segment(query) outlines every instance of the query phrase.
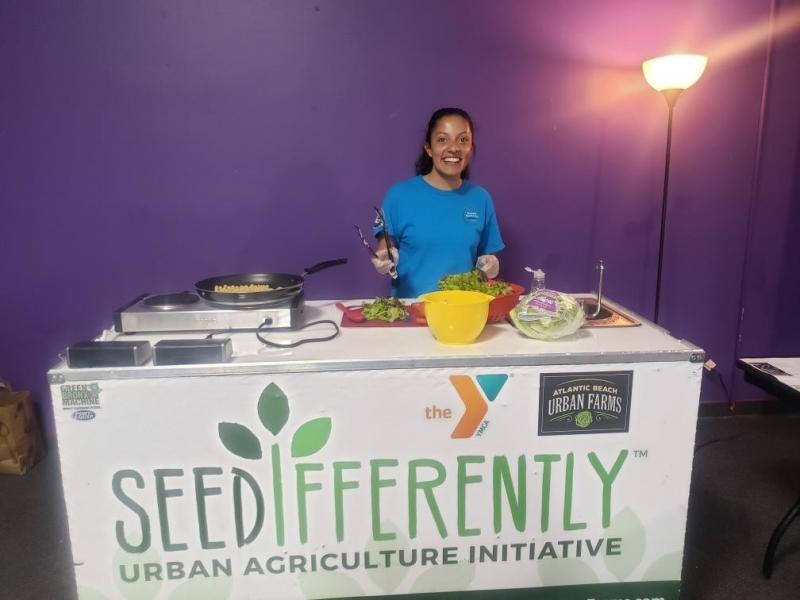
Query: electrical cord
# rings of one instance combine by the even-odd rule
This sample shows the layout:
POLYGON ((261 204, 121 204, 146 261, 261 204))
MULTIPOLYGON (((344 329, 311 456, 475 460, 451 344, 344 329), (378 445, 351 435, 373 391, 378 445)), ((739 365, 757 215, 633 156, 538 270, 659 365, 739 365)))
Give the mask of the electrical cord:
POLYGON ((204 339, 213 339, 213 336, 221 334, 229 334, 239 332, 255 332, 255 329, 247 329, 245 330, 239 330, 235 331, 227 330, 223 330, 215 331, 208 333, 204 339))
POLYGON ((331 334, 326 336, 314 338, 307 338, 290 343, 279 343, 267 340, 261 334, 262 330, 268 325, 267 321, 261 324, 256 331, 256 336, 260 342, 270 347, 283 348, 293 348, 308 343, 329 341, 339 335, 340 331, 339 326, 332 320, 325 319, 323 320, 313 321, 295 329, 292 331, 300 331, 313 325, 322 324, 329 324, 333 326, 335 331, 331 334))
MULTIPOLYGON (((705 367, 709 373, 713 371, 717 374, 721 386, 728 402, 728 408, 730 412, 733 412, 735 408, 735 401, 732 397, 731 394, 726 385, 722 374, 713 361, 710 360, 706 362, 705 367)), ((727 441, 735 439, 741 436, 741 432, 730 436, 712 439, 696 445, 694 449, 694 454, 696 455, 698 451, 706 447, 722 441, 727 441)))
POLYGON ((717 373, 719 380, 728 402, 728 408, 730 412, 734 412, 735 408, 735 401, 732 396, 726 385, 722 374, 719 369, 715 369, 717 373))
POLYGON ((738 433, 724 437, 712 439, 696 445, 694 449, 694 454, 696 455, 698 451, 708 446, 724 441, 728 441, 736 439, 743 435, 742 431, 738 433))
POLYGON ((267 319, 257 328, 230 330, 220 330, 211 332, 206 335, 205 339, 213 339, 213 336, 222 334, 243 333, 255 333, 258 340, 267 346, 279 348, 293 348, 306 343, 321 342, 332 340, 339 335, 340 331, 339 327, 333 320, 321 320, 310 322, 300 327, 292 328, 291 331, 299 331, 316 324, 329 324, 333 326, 335 331, 329 335, 321 337, 303 339, 296 342, 288 343, 280 343, 271 341, 264 338, 261 334, 271 323, 271 320, 267 319))
POLYGON ((726 384, 723 376, 720 370, 718 369, 716 363, 710 359, 704 364, 704 368, 709 374, 715 372, 718 377, 720 386, 721 386, 728 404, 728 408, 729 412, 734 413, 736 402, 726 384))

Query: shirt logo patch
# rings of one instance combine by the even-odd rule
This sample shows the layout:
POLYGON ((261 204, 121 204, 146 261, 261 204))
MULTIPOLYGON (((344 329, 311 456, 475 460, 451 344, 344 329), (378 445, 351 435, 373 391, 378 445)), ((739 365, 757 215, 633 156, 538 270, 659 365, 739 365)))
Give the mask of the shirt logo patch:
POLYGON ((466 209, 464 212, 464 220, 467 222, 474 222, 479 220, 479 215, 477 211, 473 209, 466 209))

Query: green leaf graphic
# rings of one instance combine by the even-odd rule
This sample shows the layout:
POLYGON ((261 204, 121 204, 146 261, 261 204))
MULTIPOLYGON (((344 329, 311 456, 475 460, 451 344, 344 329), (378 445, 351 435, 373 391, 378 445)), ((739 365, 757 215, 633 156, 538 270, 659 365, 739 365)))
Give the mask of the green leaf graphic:
POLYGON ((78 596, 79 600, 109 600, 109 598, 103 594, 93 589, 84 586, 79 585, 77 586, 78 596))
POLYGON ((650 565, 641 579, 644 581, 667 581, 680 579, 683 557, 682 552, 678 551, 661 556, 650 565))
POLYGON ((604 555, 603 559, 607 569, 621 581, 628 578, 641 561, 646 547, 646 532, 641 522, 634 512, 627 507, 613 517, 611 527, 606 530, 606 538, 620 537, 623 541, 622 546, 623 550, 621 554, 616 556, 604 555))
POLYGON ((342 573, 334 571, 318 571, 316 572, 302 573, 298 574, 298 580, 302 591, 306 598, 320 598, 361 597, 365 596, 363 589, 356 580, 342 573))
MULTIPOLYGON (((184 582, 176 588, 173 591, 169 596, 169 600, 227 600, 231 597, 232 585, 232 578, 226 576, 210 578, 200 577, 196 579, 190 579, 184 582)), ((187 565, 187 569, 192 568, 187 565)))
POLYGON ((331 421, 329 417, 323 417, 315 419, 309 421, 300 426, 293 436, 291 447, 291 456, 296 458, 308 456, 317 452, 327 443, 331 432, 331 421))
POLYGON ((593 418, 591 411, 582 411, 577 413, 575 417, 575 423, 578 427, 585 428, 592 424, 593 418))
POLYGON ((270 383, 262 392, 259 398, 258 405, 258 414, 262 423, 273 435, 277 435, 287 422, 289 417, 289 405, 287 397, 279 387, 274 383, 270 383))
POLYGON ((538 563, 538 571, 539 577, 543 585, 547 586, 591 584, 599 581, 598 577, 591 567, 579 559, 574 558, 566 559, 557 559, 543 558, 538 563))
POLYGON ((221 422, 218 426, 218 432, 221 440, 226 449, 240 457, 247 459, 260 459, 262 455, 261 445, 257 437, 246 427, 242 425, 234 423, 221 422))
POLYGON ((456 590, 466 590, 474 577, 475 569, 475 563, 462 562, 454 565, 438 565, 430 568, 421 573, 412 586, 408 593, 442 592, 456 590))
POLYGON ((396 539, 377 541, 370 539, 364 550, 372 556, 378 557, 379 567, 367 570, 368 575, 374 584, 380 588, 384 593, 389 594, 397 588, 410 570, 394 562, 391 567, 386 567, 379 554, 381 550, 401 550, 407 553, 410 549, 410 542, 390 520, 386 520, 381 525, 381 532, 395 534, 396 539))
MULTIPOLYGON (((160 556, 151 546, 145 553, 129 553, 119 548, 115 554, 112 567, 114 580, 118 589, 126 600, 152 600, 156 598, 162 585, 162 581, 155 579, 145 580, 144 563, 162 564, 160 556), (134 581, 128 582, 122 579, 123 566, 126 578, 134 581)), ((129 539, 128 541, 134 545, 141 543, 141 534, 138 539, 129 539)))

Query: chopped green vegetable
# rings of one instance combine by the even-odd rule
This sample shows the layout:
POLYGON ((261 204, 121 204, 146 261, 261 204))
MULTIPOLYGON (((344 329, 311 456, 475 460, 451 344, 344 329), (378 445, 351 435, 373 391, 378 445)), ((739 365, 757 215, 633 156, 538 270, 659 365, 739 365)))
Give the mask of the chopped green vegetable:
POLYGON ((378 320, 392 322, 408 318, 409 313, 404 303, 398 299, 393 297, 377 297, 373 302, 369 303, 365 302, 362 306, 362 313, 367 320, 378 320))
POLYGON ((446 276, 439 281, 439 290, 455 290, 478 291, 497 297, 512 293, 512 287, 505 282, 498 280, 486 280, 481 277, 480 273, 477 269, 466 273, 454 274, 446 276))

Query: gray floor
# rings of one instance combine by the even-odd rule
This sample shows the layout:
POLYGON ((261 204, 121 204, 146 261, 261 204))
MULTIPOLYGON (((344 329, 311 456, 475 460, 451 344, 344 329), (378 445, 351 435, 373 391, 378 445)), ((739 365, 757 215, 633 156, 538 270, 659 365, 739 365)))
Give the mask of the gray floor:
POLYGON ((760 573, 765 548, 773 529, 800 495, 800 414, 786 415, 717 417, 700 419, 691 489, 683 578, 684 582, 682 598, 688 600, 760 599, 779 600, 798 600, 800 596, 800 518, 796 519, 781 541, 776 555, 775 570, 770 580, 763 579, 760 573))
MULTIPOLYGON (((800 518, 795 522, 783 539, 776 558, 776 570, 771 580, 764 580, 760 575, 763 552, 772 530, 800 493, 800 414, 700 418, 691 491, 682 600, 721 600, 744 599, 795 600, 800 599, 800 518)), ((70 552, 62 501, 57 456, 52 451, 45 460, 24 477, 0 476, 0 600, 71 600, 75 598, 70 552)))

